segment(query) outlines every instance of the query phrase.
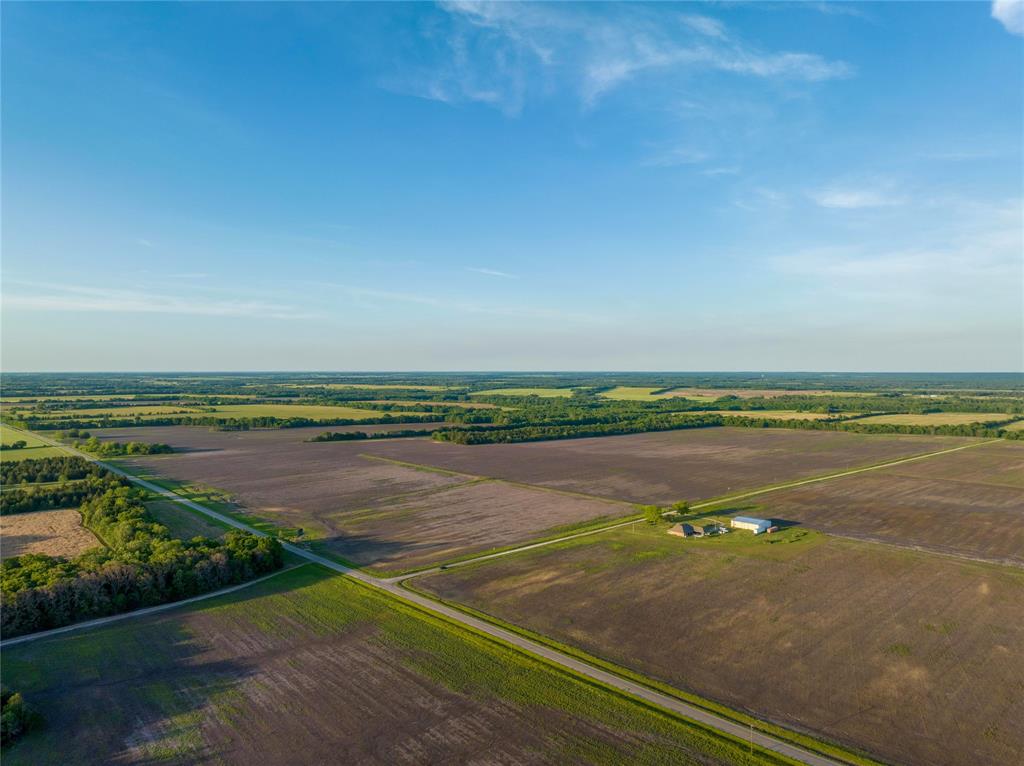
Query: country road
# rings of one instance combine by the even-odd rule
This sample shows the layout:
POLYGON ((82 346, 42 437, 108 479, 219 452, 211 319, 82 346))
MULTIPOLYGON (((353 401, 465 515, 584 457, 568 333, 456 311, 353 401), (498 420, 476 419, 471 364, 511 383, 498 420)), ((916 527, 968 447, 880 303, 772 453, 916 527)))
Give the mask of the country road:
MULTIPOLYGON (((283 547, 292 554, 386 592, 395 597, 499 640, 554 664, 665 709, 705 726, 811 766, 836 766, 841 762, 817 754, 755 730, 589 664, 557 650, 481 620, 404 588, 395 580, 385 580, 351 568, 282 540, 283 547)), ((171 491, 87 454, 36 433, 43 441, 98 464, 144 488, 167 499, 215 519, 234 528, 262 536, 266 534, 225 515, 182 497, 171 491)), ((115 615, 88 622, 87 627, 97 627, 128 616, 115 615)), ((22 643, 54 635, 55 630, 12 639, 22 643)), ((65 632, 87 625, 83 623, 56 631, 65 632)), ((204 595, 213 598, 227 591, 204 595)))
MULTIPOLYGON (((386 592, 393 596, 497 639, 555 664, 666 709, 711 728, 812 766, 832 766, 843 763, 788 743, 592 665, 548 646, 507 630, 401 586, 404 580, 441 570, 437 567, 388 578, 381 578, 349 567, 282 540, 283 547, 292 554, 386 592)), ((215 519, 231 527, 263 536, 263 532, 235 519, 180 496, 173 491, 138 477, 88 454, 36 433, 41 440, 103 466, 158 495, 215 519)), ((818 477, 804 479, 695 504, 690 507, 695 510, 783 489, 850 476, 979 446, 998 440, 988 440, 818 477)), ((454 567, 512 554, 622 527, 636 522, 631 520, 546 541, 484 555, 449 565, 454 567)), ((85 627, 94 627, 148 612, 142 610, 124 615, 116 615, 51 631, 24 636, 4 642, 3 646, 34 640, 85 627)), ((253 584, 243 584, 181 602, 155 607, 147 611, 160 611, 194 601, 215 597, 253 584)))

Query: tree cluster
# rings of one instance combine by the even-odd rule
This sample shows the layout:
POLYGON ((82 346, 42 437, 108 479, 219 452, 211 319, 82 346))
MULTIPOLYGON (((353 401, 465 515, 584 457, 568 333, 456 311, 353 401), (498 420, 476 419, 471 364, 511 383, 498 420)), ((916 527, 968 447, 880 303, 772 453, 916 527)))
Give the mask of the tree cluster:
POLYGON ((39 723, 40 717, 24 701, 20 693, 4 689, 0 693, 0 744, 6 746, 31 729, 39 723))
POLYGON ((103 476, 109 473, 106 469, 78 456, 57 456, 53 457, 30 459, 21 461, 0 463, 0 483, 7 487, 17 484, 73 480, 85 478, 89 476, 103 476))
POLYGON ((75 441, 74 446, 79 449, 103 457, 163 454, 170 453, 174 451, 170 445, 162 443, 147 443, 132 441, 124 443, 118 442, 103 442, 93 436, 83 442, 75 441))
POLYGON ((4 597, 0 623, 3 635, 10 636, 50 629, 75 622, 123 612, 198 595, 275 571, 283 565, 283 548, 278 540, 239 531, 229 531, 221 541, 197 537, 187 542, 170 537, 166 528, 155 521, 142 504, 143 495, 138 491, 125 487, 107 490, 86 500, 80 507, 84 522, 108 547, 90 550, 71 560, 39 554, 29 554, 7 560, 0 567, 0 588, 4 597))
POLYGON ((548 425, 535 425, 513 428, 455 429, 443 429, 433 433, 434 440, 470 445, 475 444, 510 443, 591 437, 718 426, 722 425, 722 416, 706 414, 691 416, 656 415, 638 419, 606 423, 552 426, 548 425))
POLYGON ((361 431, 341 432, 334 432, 326 431, 309 439, 310 442, 324 442, 370 440, 377 439, 419 437, 433 433, 414 429, 403 429, 401 430, 370 433, 361 431))
POLYGON ((93 495, 112 489, 130 485, 125 478, 112 474, 102 476, 89 476, 84 479, 55 486, 49 485, 39 486, 23 485, 3 492, 0 496, 0 515, 16 514, 51 509, 76 507, 93 495))

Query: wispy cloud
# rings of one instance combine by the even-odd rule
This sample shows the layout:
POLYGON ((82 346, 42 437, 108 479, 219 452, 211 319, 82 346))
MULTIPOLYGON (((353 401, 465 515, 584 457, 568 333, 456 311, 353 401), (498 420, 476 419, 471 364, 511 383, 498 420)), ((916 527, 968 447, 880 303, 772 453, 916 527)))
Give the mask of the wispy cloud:
POLYGON ((376 289, 336 283, 322 283, 321 286, 346 293, 355 300, 370 304, 382 302, 413 304, 450 312, 499 316, 528 319, 533 319, 591 324, 607 324, 611 321, 609 317, 533 306, 506 306, 468 301, 418 293, 376 289))
POLYGON ((838 184, 811 191, 808 196, 818 205, 825 208, 849 210, 897 206, 905 203, 908 199, 895 191, 895 184, 889 180, 874 179, 854 184, 838 184))
POLYGON ((313 318, 314 314, 281 304, 247 300, 212 300, 145 291, 50 283, 16 282, 16 291, 3 294, 4 307, 35 311, 69 311, 146 314, 150 313, 226 317, 252 317, 288 320, 313 318))
POLYGON ((510 279, 519 279, 518 275, 494 269, 479 267, 469 267, 468 271, 488 276, 510 279))
POLYGON ((136 240, 137 244, 143 247, 150 248, 154 247, 154 244, 149 240, 142 238, 136 240))
POLYGON ((1024 0, 994 0, 991 9, 991 15, 1003 25, 1006 30, 1012 34, 1024 36, 1024 0))
POLYGON ((447 2, 440 5, 447 13, 447 25, 433 26, 424 34, 439 45, 437 57, 425 66, 410 66, 406 61, 384 86, 451 104, 475 102, 496 106, 509 114, 519 114, 530 95, 547 96, 557 87, 573 88, 586 106, 594 106, 604 95, 647 73, 674 73, 702 69, 760 78, 814 82, 851 76, 855 71, 849 63, 827 59, 815 53, 764 50, 731 34, 721 20, 708 15, 680 15, 657 6, 608 6, 491 2, 447 2))

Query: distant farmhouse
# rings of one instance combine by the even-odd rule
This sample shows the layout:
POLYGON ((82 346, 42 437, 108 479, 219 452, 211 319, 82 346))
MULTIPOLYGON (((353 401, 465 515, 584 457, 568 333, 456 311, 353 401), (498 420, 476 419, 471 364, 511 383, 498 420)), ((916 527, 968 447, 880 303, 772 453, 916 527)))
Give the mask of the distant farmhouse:
POLYGON ((738 516, 731 519, 731 527, 738 529, 742 529, 752 531, 755 535, 768 531, 772 526, 772 521, 752 517, 738 516))

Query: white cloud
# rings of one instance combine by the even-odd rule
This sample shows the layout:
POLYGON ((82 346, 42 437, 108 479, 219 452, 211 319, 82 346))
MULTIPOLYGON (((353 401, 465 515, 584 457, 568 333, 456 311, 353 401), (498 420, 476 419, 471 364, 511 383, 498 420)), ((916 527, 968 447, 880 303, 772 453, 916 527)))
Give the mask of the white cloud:
POLYGON ((860 186, 834 186, 812 191, 809 195, 814 202, 821 207, 847 210, 895 206, 904 204, 905 198, 890 192, 890 184, 879 184, 860 186))
POLYGON ((484 275, 508 279, 518 279, 518 275, 513 274, 493 269, 480 267, 471 267, 466 270, 484 275))
POLYGON ((147 313, 235 317, 252 317, 282 319, 308 319, 315 315, 285 305, 245 300, 210 300, 133 290, 126 290, 62 284, 18 282, 24 290, 3 294, 4 307, 35 311, 73 311, 119 313, 147 313))
POLYGON ((727 35, 725 25, 717 19, 701 15, 684 15, 680 18, 684 24, 694 30, 706 36, 721 39, 725 39, 727 35))
POLYGON ((991 9, 991 15, 1002 24, 1007 31, 1016 35, 1024 36, 1024 0, 994 0, 991 9))

